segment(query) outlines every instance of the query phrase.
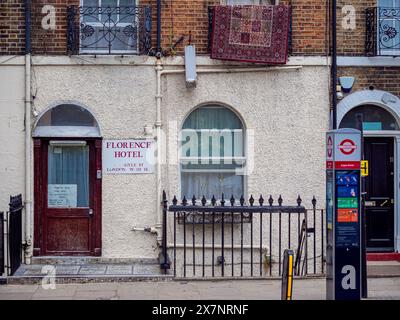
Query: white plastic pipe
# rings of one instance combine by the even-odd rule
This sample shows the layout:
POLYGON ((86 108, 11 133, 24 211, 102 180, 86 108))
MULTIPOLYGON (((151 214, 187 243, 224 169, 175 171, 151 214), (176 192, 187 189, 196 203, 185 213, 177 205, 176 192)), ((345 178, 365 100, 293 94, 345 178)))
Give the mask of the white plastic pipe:
POLYGON ((31 153, 31 54, 26 54, 25 57, 25 199, 24 203, 25 209, 25 263, 30 265, 32 254, 32 227, 31 223, 32 219, 32 209, 31 186, 32 180, 31 167, 31 160, 32 162, 31 153))

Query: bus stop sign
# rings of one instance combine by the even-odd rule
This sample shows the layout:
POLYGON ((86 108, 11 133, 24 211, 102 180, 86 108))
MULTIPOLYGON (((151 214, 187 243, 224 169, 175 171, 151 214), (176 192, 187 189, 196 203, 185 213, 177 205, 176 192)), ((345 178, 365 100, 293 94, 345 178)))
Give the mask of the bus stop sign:
POLYGON ((361 191, 360 175, 361 163, 361 132, 354 129, 339 129, 327 133, 326 148, 326 180, 327 186, 326 190, 327 236, 327 283, 326 287, 328 300, 357 300, 361 298, 361 191))

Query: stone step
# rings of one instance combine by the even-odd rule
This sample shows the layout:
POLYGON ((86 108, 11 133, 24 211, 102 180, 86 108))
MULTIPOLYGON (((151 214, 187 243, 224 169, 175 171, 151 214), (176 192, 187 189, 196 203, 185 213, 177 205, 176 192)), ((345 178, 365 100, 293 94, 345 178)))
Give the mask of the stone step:
POLYGON ((72 256, 43 256, 39 257, 32 257, 32 265, 79 265, 112 264, 116 264, 120 265, 127 264, 157 264, 159 263, 157 258, 108 258, 88 256, 70 257, 72 256))

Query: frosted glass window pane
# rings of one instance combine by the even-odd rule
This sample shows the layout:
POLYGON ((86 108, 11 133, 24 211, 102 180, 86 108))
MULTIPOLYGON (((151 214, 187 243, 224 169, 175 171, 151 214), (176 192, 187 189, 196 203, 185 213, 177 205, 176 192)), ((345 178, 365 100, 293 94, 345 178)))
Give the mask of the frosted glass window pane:
POLYGON ((89 146, 49 146, 48 153, 48 207, 89 207, 89 146))
POLYGON ((97 123, 91 114, 85 109, 81 107, 75 105, 63 104, 65 105, 60 105, 51 109, 42 116, 39 121, 38 126, 92 126, 97 127, 97 123))

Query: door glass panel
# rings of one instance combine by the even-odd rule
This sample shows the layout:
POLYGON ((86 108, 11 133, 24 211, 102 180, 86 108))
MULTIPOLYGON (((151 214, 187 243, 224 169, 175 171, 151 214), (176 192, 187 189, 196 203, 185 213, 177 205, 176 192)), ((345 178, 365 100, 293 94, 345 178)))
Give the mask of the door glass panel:
POLYGON ((89 207, 89 146, 66 146, 50 145, 48 151, 48 207, 69 207, 73 208, 80 207, 89 207))

